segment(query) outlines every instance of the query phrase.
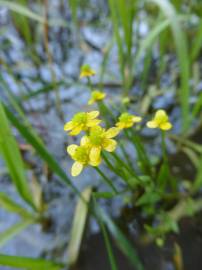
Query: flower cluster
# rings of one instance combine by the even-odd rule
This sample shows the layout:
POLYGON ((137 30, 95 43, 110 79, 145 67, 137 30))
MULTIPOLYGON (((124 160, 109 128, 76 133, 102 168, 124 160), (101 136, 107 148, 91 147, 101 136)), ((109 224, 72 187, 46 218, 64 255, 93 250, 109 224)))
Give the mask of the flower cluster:
MULTIPOLYGON (((96 117, 100 116, 98 111, 93 111, 89 112, 81 112, 74 115, 71 121, 67 122, 64 127, 65 131, 69 132, 69 134, 73 136, 77 135, 84 130, 85 135, 81 138, 80 145, 71 144, 67 147, 67 151, 73 160, 75 161, 72 167, 71 172, 72 176, 77 176, 82 172, 83 168, 89 165, 94 166, 98 166, 101 162, 101 154, 103 150, 108 152, 112 152, 116 149, 117 143, 114 139, 120 132, 122 129, 131 128, 133 125, 142 121, 141 117, 124 112, 119 116, 118 121, 115 126, 108 129, 106 129, 100 126, 101 120, 96 117)), ((172 128, 172 124, 169 122, 169 118, 164 110, 158 110, 152 120, 147 122, 147 127, 152 128, 158 128, 164 131, 172 128)))
MULTIPOLYGON (((133 125, 142 121, 141 117, 136 115, 130 114, 127 112, 122 113, 119 117, 117 122, 114 127, 107 129, 104 128, 100 125, 102 121, 98 119, 99 111, 93 111, 89 112, 80 112, 75 114, 71 120, 64 125, 64 130, 70 133, 69 135, 75 136, 83 132, 86 134, 81 138, 79 145, 74 144, 67 146, 67 151, 68 153, 74 161, 71 171, 72 176, 76 176, 80 174, 85 167, 89 165, 92 166, 98 166, 101 162, 102 151, 112 152, 117 148, 117 143, 114 138, 119 134, 121 130, 133 127, 133 125)), ((172 124, 169 122, 169 118, 164 110, 158 110, 152 120, 147 122, 147 127, 152 128, 158 128, 164 131, 172 128, 172 124)), ((104 92, 97 90, 91 90, 91 96, 88 102, 88 106, 102 100, 107 96, 104 92)), ((91 76, 95 75, 97 73, 88 65, 84 65, 81 67, 80 78, 87 77, 89 81, 91 76)), ((127 97, 124 103, 128 103, 129 99, 127 97)))

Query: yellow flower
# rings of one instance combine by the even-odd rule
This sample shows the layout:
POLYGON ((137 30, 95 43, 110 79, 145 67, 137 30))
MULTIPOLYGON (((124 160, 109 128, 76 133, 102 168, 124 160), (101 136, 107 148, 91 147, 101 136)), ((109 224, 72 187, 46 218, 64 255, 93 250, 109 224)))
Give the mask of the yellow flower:
POLYGON ((80 74, 80 78, 86 77, 90 77, 96 74, 95 70, 93 70, 90 66, 86 64, 87 65, 83 65, 81 68, 80 74))
POLYGON ((88 105, 91 105, 97 101, 103 100, 104 99, 106 95, 105 93, 100 91, 94 90, 93 92, 92 90, 91 97, 88 102, 88 105))
POLYGON ((118 134, 120 131, 118 128, 114 127, 111 128, 107 130, 99 126, 95 126, 90 129, 90 133, 89 136, 85 136, 85 145, 89 146, 90 148, 90 158, 91 162, 95 162, 100 159, 101 150, 103 149, 109 152, 113 152, 116 149, 117 143, 116 141, 111 138, 113 138, 118 135, 118 134))
POLYGON ((67 131, 71 131, 70 134, 70 135, 74 136, 79 134, 81 131, 85 131, 94 126, 96 126, 102 121, 98 119, 95 118, 99 115, 99 112, 97 111, 92 111, 90 112, 82 112, 75 114, 71 121, 67 122, 64 127, 64 130, 67 131))
POLYGON ((148 122, 147 123, 147 127, 152 128, 158 128, 162 130, 168 130, 172 128, 172 124, 169 122, 169 118, 165 111, 163 110, 158 110, 155 114, 154 119, 148 122))
POLYGON ((132 115, 126 112, 127 113, 122 113, 119 118, 119 120, 116 124, 117 127, 121 129, 128 128, 132 127, 134 124, 139 122, 143 119, 142 118, 138 116, 132 115))
POLYGON ((88 144, 86 144, 86 136, 81 139, 81 145, 79 146, 74 144, 70 145, 67 147, 67 151, 73 160, 75 161, 72 166, 71 171, 71 175, 75 177, 76 176, 78 176, 87 165, 96 166, 97 166, 100 164, 101 160, 101 158, 91 161, 89 156, 90 152, 90 148, 88 144))

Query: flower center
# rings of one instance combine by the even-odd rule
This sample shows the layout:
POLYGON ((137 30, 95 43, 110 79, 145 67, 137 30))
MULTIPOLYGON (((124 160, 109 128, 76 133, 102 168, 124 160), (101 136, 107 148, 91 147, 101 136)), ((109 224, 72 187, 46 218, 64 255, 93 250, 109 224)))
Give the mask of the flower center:
POLYGON ((75 160, 84 164, 88 163, 89 156, 88 149, 86 147, 82 146, 81 146, 77 148, 74 155, 75 160))
POLYGON ((104 135, 104 131, 99 129, 95 130, 92 130, 90 133, 90 140, 93 145, 100 146, 102 143, 104 135))
POLYGON ((125 122, 123 123, 130 122, 132 120, 132 116, 126 113, 125 113, 121 115, 120 118, 120 122, 125 122))
POLYGON ((85 124, 87 120, 87 114, 84 112, 80 112, 82 113, 78 113, 74 116, 72 121, 78 124, 85 124))
POLYGON ((158 117, 155 121, 158 123, 156 124, 160 124, 159 125, 164 123, 168 121, 168 117, 166 115, 158 117))
POLYGON ((92 91, 92 96, 94 99, 98 99, 100 97, 100 93, 98 91, 94 91, 93 93, 92 91))

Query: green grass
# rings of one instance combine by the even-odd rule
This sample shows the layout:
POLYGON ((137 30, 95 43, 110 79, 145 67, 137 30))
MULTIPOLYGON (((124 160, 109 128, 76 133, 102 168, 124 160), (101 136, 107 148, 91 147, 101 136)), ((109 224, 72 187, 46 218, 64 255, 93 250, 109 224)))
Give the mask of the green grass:
POLYGON ((28 204, 34 208, 35 208, 35 205, 34 205, 32 196, 30 196, 31 193, 29 184, 25 174, 25 169, 19 149, 19 148, 10 128, 7 117, 4 111, 3 105, 0 102, 0 123, 1 121, 0 130, 0 152, 3 157, 6 164, 8 168, 13 182, 16 187, 17 190, 21 196, 28 204))

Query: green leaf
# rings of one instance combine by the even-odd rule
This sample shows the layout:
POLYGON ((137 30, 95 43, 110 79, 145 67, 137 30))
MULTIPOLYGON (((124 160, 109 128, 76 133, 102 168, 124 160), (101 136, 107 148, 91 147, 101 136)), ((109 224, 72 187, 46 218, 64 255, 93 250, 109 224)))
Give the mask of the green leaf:
POLYGON ((16 140, 14 138, 10 129, 4 109, 1 103, 0 104, 0 123, 1 121, 0 130, 0 151, 2 155, 9 170, 12 180, 15 185, 17 190, 23 199, 28 203, 34 208, 35 208, 33 201, 28 183, 25 174, 24 166, 16 140))
POLYGON ((85 227, 87 218, 88 210, 88 203, 90 202, 92 191, 92 187, 88 187, 82 192, 82 196, 85 200, 85 202, 79 198, 74 215, 71 232, 70 235, 70 239, 68 249, 68 264, 73 266, 76 262, 78 258, 82 240, 85 227))
POLYGON ((95 207, 95 213, 98 217, 106 226, 111 234, 115 240, 117 245, 120 249, 125 255, 129 260, 132 265, 134 266, 136 270, 143 270, 144 268, 134 248, 130 242, 127 239, 118 227, 102 209, 96 204, 95 207))
POLYGON ((180 98, 182 113, 182 129, 183 131, 187 131, 190 123, 190 116, 189 97, 190 93, 189 88, 189 79, 190 75, 189 64, 189 58, 187 40, 185 34, 182 30, 179 21, 179 17, 170 1, 164 0, 165 1, 159 0, 148 0, 148 2, 155 3, 160 9, 169 21, 169 22, 173 35, 176 48, 179 64, 181 80, 180 98))
POLYGON ((135 63, 139 61, 143 55, 144 51, 145 52, 152 47, 153 44, 159 36, 160 33, 166 29, 169 25, 169 20, 164 20, 160 22, 158 22, 158 23, 148 34, 140 43, 139 49, 136 56, 135 57, 135 63))
POLYGON ((6 230, 0 233, 0 247, 2 247, 4 245, 15 236, 18 234, 30 225, 34 223, 36 221, 33 219, 25 219, 20 222, 12 226, 6 230))
POLYGON ((202 47, 202 19, 200 19, 198 27, 198 30, 193 41, 193 44, 191 52, 191 60, 194 61, 197 57, 199 54, 202 47))
MULTIPOLYGON (((28 17, 28 18, 36 21, 43 24, 47 23, 43 16, 40 15, 34 12, 28 8, 23 5, 19 4, 20 3, 15 3, 10 1, 0 0, 0 6, 3 6, 11 10, 12 11, 17 13, 23 16, 28 17)), ((68 25, 66 21, 64 20, 56 19, 58 20, 52 19, 48 21, 48 25, 53 26, 67 27, 68 25)))
POLYGON ((31 144, 42 159, 47 162, 48 165, 53 172, 59 176, 62 181, 63 181, 72 188, 74 192, 80 196, 80 193, 78 189, 73 185, 71 181, 67 176, 64 171, 57 162, 54 158, 49 152, 43 144, 40 138, 34 133, 33 133, 31 129, 27 128, 27 126, 20 122, 8 108, 5 104, 4 107, 6 114, 8 118, 11 122, 18 130, 25 139, 31 144))
POLYGON ((0 192, 0 207, 3 208, 8 211, 13 213, 17 213, 19 215, 24 218, 29 218, 33 217, 33 214, 29 212, 24 208, 15 202, 4 193, 2 192, 0 192))
MULTIPOLYGON (((29 23, 29 19, 24 16, 19 16, 19 14, 15 12, 12 12, 11 17, 12 15, 12 18, 17 30, 24 39, 26 41, 27 45, 31 46, 32 44, 34 35, 33 34, 31 30, 30 24, 29 23)), ((28 0, 18 0, 19 4, 25 7, 25 9, 27 4, 28 6, 28 0)))
POLYGON ((105 226, 102 221, 103 220, 99 220, 100 227, 104 238, 106 248, 108 255, 109 260, 110 262, 111 270, 118 270, 117 264, 114 256, 111 244, 110 238, 109 238, 107 230, 105 226))
POLYGON ((6 1, 0 0, 0 6, 3 6, 8 8, 14 12, 16 12, 31 19, 35 20, 41 23, 45 23, 45 21, 43 17, 33 12, 29 9, 23 5, 9 1, 6 1))
POLYGON ((64 266, 62 264, 54 263, 54 262, 42 259, 37 259, 25 257, 15 256, 6 255, 0 254, 0 265, 4 266, 8 266, 18 268, 29 270, 59 270, 63 269, 64 266))
POLYGON ((96 198, 111 199, 116 196, 118 195, 110 192, 93 192, 93 196, 96 198))

